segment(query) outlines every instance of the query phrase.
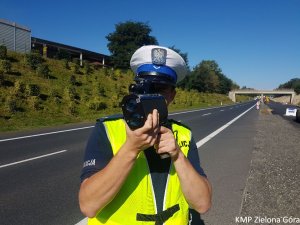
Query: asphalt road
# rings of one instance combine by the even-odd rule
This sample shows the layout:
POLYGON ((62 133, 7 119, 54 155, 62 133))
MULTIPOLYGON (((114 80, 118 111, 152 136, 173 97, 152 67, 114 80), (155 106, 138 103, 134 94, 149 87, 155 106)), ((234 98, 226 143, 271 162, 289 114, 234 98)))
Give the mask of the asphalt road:
MULTIPOLYGON (((85 146, 92 127, 86 127, 83 129, 57 133, 52 129, 48 135, 36 136, 18 139, 18 135, 14 134, 10 138, 7 134, 0 136, 0 224, 7 225, 21 224, 28 225, 42 224, 47 225, 74 225, 84 218, 79 209, 77 196, 80 182, 79 178, 85 146)), ((254 134, 253 121, 258 117, 258 112, 253 108, 240 118, 210 140, 199 148, 201 162, 208 176, 212 180, 216 197, 221 196, 222 199, 215 202, 215 207, 210 211, 221 210, 225 216, 227 203, 234 209, 241 206, 239 197, 243 189, 251 158, 252 143, 251 138, 254 134), (228 195, 222 195, 223 190, 228 190, 228 195), (227 173, 227 177, 222 177, 222 171, 227 173), (233 176, 234 180, 230 181, 233 176)), ((247 103, 190 112, 184 112, 170 115, 169 117, 180 121, 191 127, 196 142, 203 139, 241 114, 252 107, 256 103, 252 101, 247 103)), ((207 222, 211 219, 209 215, 205 217, 207 222)), ((28 132, 21 135, 30 135, 28 132)))
POLYGON ((297 127, 300 123, 297 123, 295 117, 291 116, 285 116, 287 107, 288 108, 293 109, 299 109, 300 111, 300 107, 297 107, 293 105, 287 104, 285 104, 274 102, 271 101, 268 105, 272 110, 272 114, 277 115, 279 115, 286 120, 290 121, 291 123, 292 124, 297 127))

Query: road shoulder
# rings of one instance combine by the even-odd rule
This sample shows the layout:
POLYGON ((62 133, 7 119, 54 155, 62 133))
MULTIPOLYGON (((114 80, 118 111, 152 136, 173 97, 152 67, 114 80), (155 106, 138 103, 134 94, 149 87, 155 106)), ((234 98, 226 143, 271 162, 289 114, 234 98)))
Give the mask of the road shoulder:
POLYGON ((250 169, 244 193, 240 213, 242 221, 236 221, 236 224, 263 224, 297 224, 295 218, 300 218, 300 190, 299 186, 300 178, 300 166, 299 162, 300 156, 300 146, 299 142, 300 138, 300 134, 299 129, 277 115, 273 115, 269 113, 267 108, 262 108, 257 125, 257 133, 254 140, 254 147, 250 169), (250 221, 244 221, 247 216, 250 221))

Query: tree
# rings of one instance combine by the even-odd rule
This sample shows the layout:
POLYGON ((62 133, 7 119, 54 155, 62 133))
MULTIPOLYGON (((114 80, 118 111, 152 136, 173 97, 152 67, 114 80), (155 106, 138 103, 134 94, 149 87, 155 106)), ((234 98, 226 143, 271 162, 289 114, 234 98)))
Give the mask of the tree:
POLYGON ((209 71, 208 75, 205 80, 206 86, 206 91, 210 93, 219 92, 220 92, 219 89, 219 83, 220 83, 218 75, 214 72, 216 71, 209 71))
POLYGON ((231 79, 227 78, 224 74, 220 73, 219 76, 218 74, 220 82, 218 87, 219 89, 219 93, 222 94, 228 94, 228 92, 234 89, 239 89, 239 86, 233 83, 231 79))
POLYGON ((240 86, 234 82, 233 82, 231 86, 231 90, 235 90, 240 89, 240 86))
POLYGON ((176 48, 174 44, 173 46, 169 47, 171 49, 176 52, 183 58, 186 63, 188 70, 190 70, 189 67, 188 53, 184 53, 180 51, 182 50, 176 48))
POLYGON ((191 73, 190 76, 186 77, 183 82, 180 83, 179 86, 189 90, 194 89, 200 92, 208 92, 212 93, 213 92, 215 93, 226 94, 232 89, 237 86, 237 85, 233 83, 230 79, 225 76, 217 63, 213 60, 204 60, 196 66, 191 73))
POLYGON ((295 85, 294 90, 296 93, 296 94, 300 94, 300 83, 299 83, 295 85))
POLYGON ((115 31, 107 35, 106 38, 109 42, 107 46, 112 56, 112 61, 115 67, 118 68, 125 69, 129 68, 130 59, 135 50, 144 45, 157 45, 158 43, 155 37, 149 35, 152 30, 149 25, 141 22, 136 22, 128 21, 123 23, 119 23, 115 25, 115 31))
POLYGON ((300 78, 294 78, 289 81, 283 84, 279 85, 279 87, 277 88, 282 89, 294 89, 294 91, 298 94, 300 94, 300 78))

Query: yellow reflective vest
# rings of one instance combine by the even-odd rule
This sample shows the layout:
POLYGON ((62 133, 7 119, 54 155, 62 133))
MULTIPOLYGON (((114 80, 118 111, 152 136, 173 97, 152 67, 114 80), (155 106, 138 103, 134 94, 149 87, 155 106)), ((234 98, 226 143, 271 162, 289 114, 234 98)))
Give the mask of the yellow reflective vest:
MULTIPOLYGON (((185 199, 181 189, 179 180, 173 164, 171 164, 166 185, 163 207, 163 212, 157 213, 155 199, 149 167, 144 152, 141 152, 138 156, 134 165, 125 182, 119 192, 110 203, 97 213, 96 217, 88 219, 88 225, 95 225, 105 224, 110 225, 180 225, 184 225, 188 224, 188 204, 185 199)), ((126 139, 125 123, 123 119, 109 119, 103 122, 112 148, 114 156, 124 143, 126 139)), ((191 138, 191 131, 179 123, 171 120, 174 135, 185 156, 187 156, 189 149, 189 145, 191 138)))

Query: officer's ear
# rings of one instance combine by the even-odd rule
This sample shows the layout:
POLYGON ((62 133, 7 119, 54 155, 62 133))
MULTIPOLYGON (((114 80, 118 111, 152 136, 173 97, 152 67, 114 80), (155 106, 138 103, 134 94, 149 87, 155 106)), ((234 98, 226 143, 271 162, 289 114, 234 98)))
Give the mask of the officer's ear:
POLYGON ((173 87, 169 89, 166 100, 167 100, 168 105, 173 101, 176 95, 176 91, 175 87, 173 87))
POLYGON ((175 86, 173 89, 172 87, 171 97, 171 101, 173 101, 176 95, 176 91, 175 86))

